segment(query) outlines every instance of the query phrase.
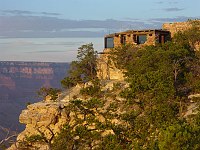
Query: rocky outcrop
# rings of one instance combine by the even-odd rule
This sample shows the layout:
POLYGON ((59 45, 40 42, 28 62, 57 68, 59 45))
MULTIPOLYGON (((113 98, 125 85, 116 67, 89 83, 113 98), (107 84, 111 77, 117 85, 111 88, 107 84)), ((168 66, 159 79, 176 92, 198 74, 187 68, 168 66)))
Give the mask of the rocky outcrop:
POLYGON ((102 53, 98 59, 98 68, 97 77, 102 80, 119 80, 123 81, 124 80, 124 76, 123 71, 115 67, 114 63, 112 61, 109 57, 110 54, 109 53, 110 49, 105 49, 103 55, 102 53))
MULTIPOLYGON (((67 120, 67 116, 65 111, 64 108, 64 104, 59 102, 37 102, 39 103, 32 104, 27 106, 27 109, 22 111, 19 118, 20 123, 25 124, 26 126, 25 130, 19 134, 17 138, 18 144, 12 146, 9 150, 13 150, 17 149, 17 145, 27 137, 29 137, 33 135, 38 135, 45 134, 43 135, 46 139, 46 140, 50 142, 51 138, 55 136, 57 134, 56 133, 60 132, 60 131, 67 120)), ((48 145, 43 144, 43 145, 41 149, 42 150, 48 145)))
MULTIPOLYGON (((69 106, 71 100, 79 99, 78 100, 86 101, 91 98, 81 95, 80 92, 81 88, 85 87, 90 86, 91 83, 87 83, 83 85, 78 85, 72 88, 61 93, 56 101, 50 101, 48 95, 44 101, 32 104, 27 106, 27 109, 23 110, 20 115, 19 118, 20 123, 25 124, 26 126, 25 130, 18 135, 17 139, 17 143, 11 146, 8 150, 17 150, 21 142, 25 141, 27 137, 35 136, 37 135, 41 135, 45 138, 45 142, 41 143, 37 143, 32 146, 36 146, 40 150, 49 150, 49 144, 52 143, 52 139, 60 132, 64 125, 75 126, 77 118, 81 119, 85 118, 82 112, 79 112, 79 110, 71 110, 69 106)), ((120 81, 120 83, 116 80, 110 80, 101 83, 102 85, 101 91, 105 94, 102 99, 105 103, 104 107, 96 109, 92 107, 91 110, 94 114, 96 118, 100 122, 105 122, 105 117, 103 114, 107 109, 113 101, 114 96, 116 101, 123 101, 124 99, 115 96, 117 90, 113 93, 112 93, 117 83, 121 85, 120 91, 128 86, 125 81, 120 81), (106 101, 104 100, 106 96, 106 101)), ((106 136, 107 134, 111 134, 114 132, 111 130, 107 130, 103 131, 100 131, 102 136, 106 136)), ((83 121, 83 124, 88 124, 88 129, 95 129, 95 123, 90 124, 83 121)), ((110 122, 118 124, 122 123, 118 119, 110 119, 110 122)), ((122 113, 119 106, 117 113, 122 113)))
MULTIPOLYGON (((66 123, 66 115, 64 111, 62 110, 64 107, 62 104, 58 103, 52 103, 40 102, 38 103, 32 104, 27 107, 27 110, 23 110, 19 118, 20 123, 25 124, 26 124, 26 129, 18 136, 18 140, 22 140, 25 136, 29 136, 29 134, 38 134, 38 130, 44 131, 48 129, 46 128, 50 128, 54 134, 58 132, 59 132, 63 125, 64 124, 66 123)), ((50 134, 50 132, 45 132, 46 137, 49 138, 53 135, 50 134)))

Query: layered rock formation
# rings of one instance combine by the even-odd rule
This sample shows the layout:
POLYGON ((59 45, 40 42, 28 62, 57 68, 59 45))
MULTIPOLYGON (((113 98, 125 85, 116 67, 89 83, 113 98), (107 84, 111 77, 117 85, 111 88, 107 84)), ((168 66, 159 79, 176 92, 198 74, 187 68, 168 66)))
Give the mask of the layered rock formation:
MULTIPOLYGON (((60 88, 60 80, 66 76, 67 70, 69 66, 69 63, 50 63, 44 62, 46 63, 40 62, 22 62, 0 61, 0 125, 14 131, 21 131, 25 127, 19 124, 18 117, 21 112, 21 110, 25 108, 27 103, 33 103, 39 101, 39 99, 37 96, 37 91, 43 86, 60 88)), ((5 136, 0 133, 0 140, 5 136)))

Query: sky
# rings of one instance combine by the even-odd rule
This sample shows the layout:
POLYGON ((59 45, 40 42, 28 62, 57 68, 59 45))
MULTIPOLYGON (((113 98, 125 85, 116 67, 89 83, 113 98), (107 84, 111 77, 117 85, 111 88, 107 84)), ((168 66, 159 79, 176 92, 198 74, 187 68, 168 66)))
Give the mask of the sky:
MULTIPOLYGON (((54 56, 57 51, 68 51, 69 45, 61 47, 59 43, 63 40, 63 38, 73 39, 72 42, 79 43, 84 43, 84 39, 91 38, 91 43, 93 38, 97 42, 96 38, 102 38, 106 34, 132 29, 160 29, 163 22, 176 22, 185 21, 189 19, 200 19, 200 0, 0 0, 0 51, 4 51, 4 54, 1 53, 0 60, 27 60, 25 53, 26 52, 34 49, 33 43, 37 43, 39 39, 43 38, 43 43, 41 47, 37 47, 37 51, 44 51, 48 52, 50 48, 49 42, 53 42, 48 38, 54 38, 57 44, 54 43, 54 56), (19 49, 24 52, 23 57, 19 57, 23 53, 16 50, 19 49), (77 42, 76 42, 75 38, 83 38, 77 42), (15 45, 11 52, 11 45, 15 45), (60 37, 61 41, 57 41, 60 37)), ((70 55, 66 54, 66 60, 60 58, 54 59, 44 58, 46 59, 37 59, 38 56, 32 55, 29 60, 42 61, 71 61, 75 54, 74 53, 72 58, 70 55)), ((78 44, 72 48, 77 50, 78 44)), ((98 49, 103 48, 99 45, 98 49)), ((98 41, 102 43, 101 39, 98 41)))

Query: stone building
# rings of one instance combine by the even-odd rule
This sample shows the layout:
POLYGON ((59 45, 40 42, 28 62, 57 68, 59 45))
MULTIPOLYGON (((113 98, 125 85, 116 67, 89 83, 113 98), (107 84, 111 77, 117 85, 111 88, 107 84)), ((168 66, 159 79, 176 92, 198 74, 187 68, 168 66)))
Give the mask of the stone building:
POLYGON ((200 20, 190 20, 192 21, 181 22, 169 23, 165 23, 162 25, 162 29, 165 30, 169 31, 171 33, 171 37, 173 37, 175 33, 177 33, 179 31, 184 31, 191 28, 193 24, 198 23, 200 23, 200 20))
MULTIPOLYGON (((193 25, 198 25, 199 29, 200 27, 200 20, 189 20, 191 21, 183 22, 168 23, 164 23, 162 27, 163 29, 169 31, 171 34, 172 39, 175 34, 176 33, 180 31, 181 31, 181 32, 189 29, 192 28, 193 25)), ((200 50, 200 41, 198 41, 195 45, 195 50, 200 50)))
POLYGON ((165 30, 161 30, 129 30, 128 31, 111 34, 105 36, 104 40, 105 44, 105 48, 104 50, 99 57, 98 64, 98 71, 97 76, 101 79, 113 79, 122 80, 124 79, 122 70, 117 69, 111 61, 109 61, 109 51, 113 48, 123 45, 127 44, 140 45, 154 45, 158 43, 164 43, 169 40, 170 40, 170 32, 165 30))
POLYGON ((105 36, 105 48, 112 48, 125 44, 133 44, 137 45, 141 44, 146 45, 154 45, 157 43, 164 43, 169 40, 170 40, 170 32, 165 30, 161 30, 163 29, 159 30, 128 30, 128 31, 111 34, 105 36))
MULTIPOLYGON (((156 30, 130 30, 123 32, 116 33, 110 34, 105 36, 104 40, 105 44, 104 46, 105 48, 101 54, 100 54, 98 62, 98 72, 97 74, 98 78, 103 79, 110 80, 108 79, 124 80, 123 71, 116 68, 113 63, 109 60, 109 51, 116 47, 127 44, 132 44, 138 46, 151 45, 162 44, 172 39, 174 35, 174 34, 178 32, 179 31, 184 31, 192 27, 192 24, 196 22, 200 22, 200 20, 197 20, 193 21, 182 22, 172 23, 164 23, 162 27, 162 29, 156 30)), ((196 45, 196 50, 200 49, 200 46, 199 41, 196 45)))

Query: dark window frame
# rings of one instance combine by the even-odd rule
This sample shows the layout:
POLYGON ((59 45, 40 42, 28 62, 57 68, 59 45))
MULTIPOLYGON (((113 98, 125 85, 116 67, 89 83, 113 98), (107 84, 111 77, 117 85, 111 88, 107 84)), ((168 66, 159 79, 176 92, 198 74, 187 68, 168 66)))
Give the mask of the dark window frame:
POLYGON ((106 37, 105 40, 105 48, 114 48, 114 37, 106 37), (108 43, 111 42, 111 40, 110 41, 107 39, 113 39, 112 40, 112 43, 108 43), (112 45, 112 46, 111 47, 111 45, 112 45))
POLYGON ((142 44, 146 43, 147 39, 147 35, 145 34, 140 34, 142 35, 137 35, 137 44, 142 44), (139 38, 143 38, 141 37, 145 37, 145 40, 143 41, 139 38))
POLYGON ((122 44, 126 44, 126 35, 121 35, 120 38, 120 43, 122 44))

